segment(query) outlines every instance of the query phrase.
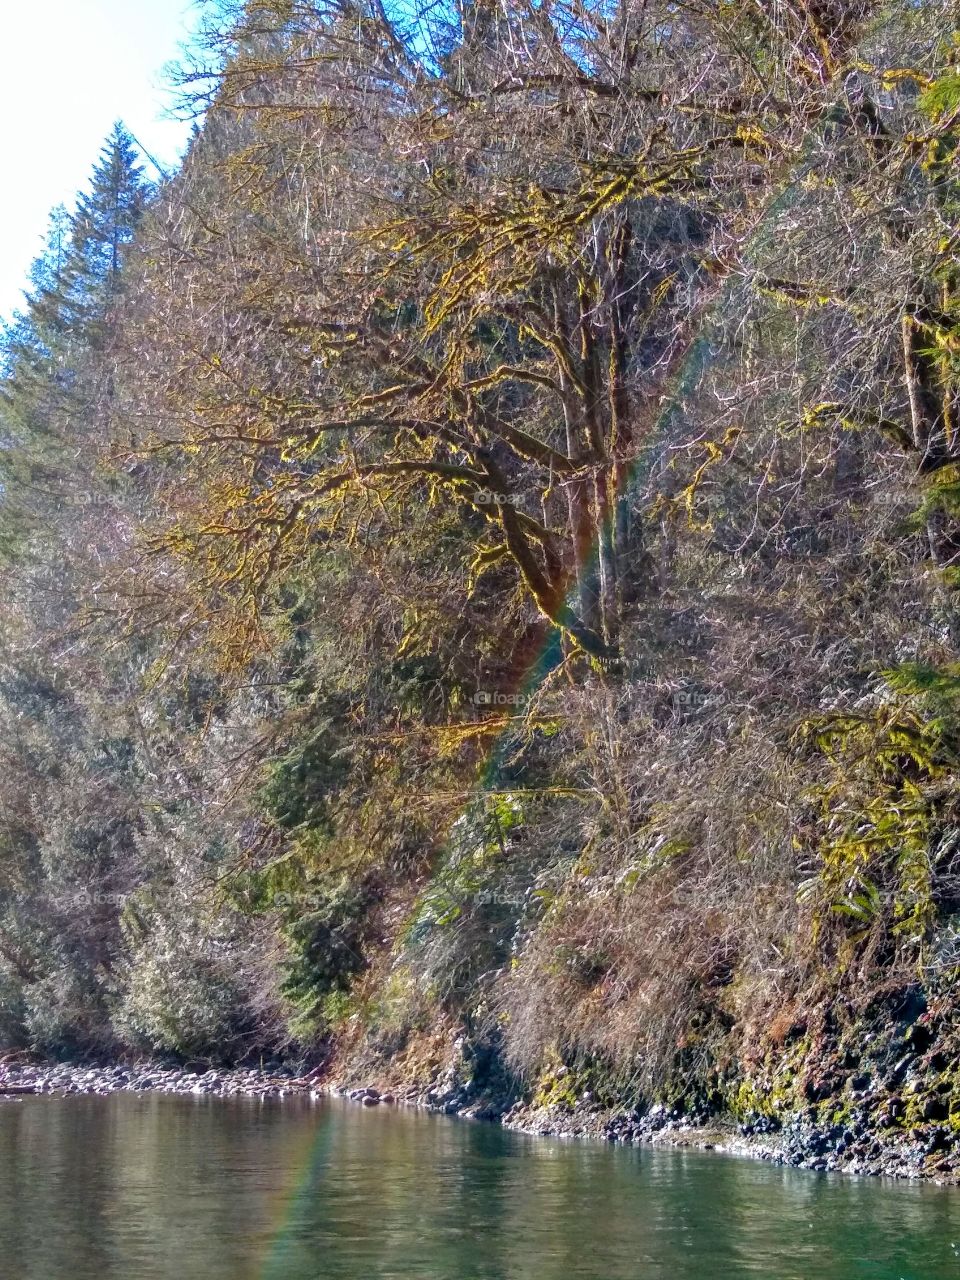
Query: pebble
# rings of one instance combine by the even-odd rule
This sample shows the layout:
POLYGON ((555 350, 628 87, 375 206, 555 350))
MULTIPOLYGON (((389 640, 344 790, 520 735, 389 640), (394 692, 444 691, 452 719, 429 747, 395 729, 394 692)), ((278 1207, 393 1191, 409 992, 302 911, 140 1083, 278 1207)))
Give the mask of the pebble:
POLYGON ((56 1064, 22 1064, 7 1062, 0 1064, 0 1102, 30 1093, 45 1095, 104 1095, 116 1092, 157 1092, 167 1094, 231 1097, 244 1096, 268 1096, 281 1098, 301 1092, 309 1095, 317 1083, 300 1083, 292 1074, 280 1069, 270 1073, 246 1069, 212 1069, 201 1073, 183 1069, 158 1069, 155 1065, 93 1068, 56 1064))

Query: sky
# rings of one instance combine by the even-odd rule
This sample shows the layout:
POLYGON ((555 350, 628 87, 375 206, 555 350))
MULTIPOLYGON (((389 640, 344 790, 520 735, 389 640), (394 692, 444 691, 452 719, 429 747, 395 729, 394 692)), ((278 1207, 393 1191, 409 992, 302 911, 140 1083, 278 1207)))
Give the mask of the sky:
POLYGON ((197 16, 192 0, 15 0, 5 8, 0 46, 0 134, 5 193, 0 205, 0 317, 7 318, 19 304, 29 265, 42 248, 50 210, 61 202, 72 208, 77 191, 85 186, 104 139, 119 118, 160 164, 168 167, 181 155, 190 125, 162 117, 172 98, 164 85, 163 67, 176 57, 197 16))

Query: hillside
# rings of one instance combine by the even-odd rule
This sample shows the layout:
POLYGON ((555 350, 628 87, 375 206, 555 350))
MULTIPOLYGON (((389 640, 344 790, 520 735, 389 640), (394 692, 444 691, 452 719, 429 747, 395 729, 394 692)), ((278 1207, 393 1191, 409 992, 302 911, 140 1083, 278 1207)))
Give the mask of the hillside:
POLYGON ((328 1064, 336 1077, 433 1089, 436 1102, 502 1111, 517 1101, 542 1121, 666 1111, 792 1137, 794 1157, 875 1160, 887 1149, 916 1172, 951 1174, 960 1132, 960 566, 960 41, 947 3, 474 3, 385 7, 373 0, 254 0, 210 6, 202 51, 179 71, 183 104, 198 124, 180 171, 150 183, 132 137, 117 125, 73 214, 57 212, 26 303, 0 342, 0 1045, 61 1059, 160 1057, 180 1062, 328 1064))

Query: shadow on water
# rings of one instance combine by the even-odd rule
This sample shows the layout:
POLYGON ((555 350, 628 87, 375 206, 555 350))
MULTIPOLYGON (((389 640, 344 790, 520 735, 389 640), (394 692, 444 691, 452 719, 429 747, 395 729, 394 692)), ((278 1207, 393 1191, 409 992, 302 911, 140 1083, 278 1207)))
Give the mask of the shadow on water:
POLYGON ((0 1105, 0 1274, 13 1280, 554 1280, 733 1280, 738 1277, 790 1280, 954 1280, 960 1277, 960 1190, 814 1175, 705 1153, 645 1150, 527 1138, 487 1125, 383 1108, 368 1110, 340 1102, 117 1095, 103 1098, 33 1099, 0 1105))

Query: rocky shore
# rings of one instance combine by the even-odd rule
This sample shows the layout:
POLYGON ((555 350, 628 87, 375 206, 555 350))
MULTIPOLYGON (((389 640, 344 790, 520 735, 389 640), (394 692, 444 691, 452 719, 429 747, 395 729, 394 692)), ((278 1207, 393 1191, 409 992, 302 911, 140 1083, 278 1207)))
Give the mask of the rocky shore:
POLYGON ((823 1128, 802 1117, 791 1118, 779 1127, 735 1124, 655 1105, 644 1111, 615 1111, 603 1106, 587 1095, 572 1103, 545 1105, 502 1097, 479 1096, 451 1070, 426 1087, 391 1088, 323 1079, 319 1068, 304 1075, 289 1068, 219 1068, 203 1070, 144 1063, 105 1066, 29 1062, 0 1059, 0 1105, 35 1095, 103 1095, 120 1092, 272 1098, 280 1099, 290 1096, 338 1096, 366 1107, 401 1105, 467 1118, 491 1120, 530 1135, 716 1150, 814 1171, 918 1179, 950 1184, 960 1183, 960 1153, 946 1128, 885 1140, 855 1121, 823 1128))
POLYGON ((822 1124, 813 1115, 793 1115, 777 1125, 767 1119, 743 1124, 731 1119, 686 1113, 658 1103, 644 1110, 618 1110, 602 1104, 587 1093, 575 1101, 549 1105, 486 1092, 479 1094, 450 1067, 427 1088, 401 1089, 383 1095, 371 1086, 325 1085, 325 1092, 369 1104, 371 1096, 460 1117, 493 1120, 510 1129, 536 1136, 601 1140, 625 1144, 695 1148, 752 1157, 780 1165, 813 1171, 926 1180, 939 1184, 960 1184, 960 1144, 947 1125, 929 1125, 922 1129, 878 1132, 864 1112, 848 1114, 843 1123, 822 1124))
POLYGON ((960 1183, 960 1152, 953 1150, 946 1135, 890 1141, 841 1124, 820 1128, 799 1117, 790 1118, 780 1129, 758 1132, 751 1127, 707 1117, 686 1117, 659 1104, 642 1114, 637 1112, 616 1113, 591 1111, 588 1106, 565 1115, 519 1103, 503 1115, 504 1126, 542 1136, 599 1138, 620 1143, 696 1148, 758 1158, 774 1164, 819 1172, 838 1172, 851 1175, 923 1179, 942 1184, 960 1183))
POLYGON ((151 1091, 167 1094, 207 1094, 222 1097, 247 1096, 278 1097, 319 1091, 316 1080, 281 1068, 267 1072, 255 1069, 209 1069, 204 1071, 150 1064, 96 1066, 8 1061, 0 1061, 0 1102, 32 1095, 72 1095, 151 1091))

